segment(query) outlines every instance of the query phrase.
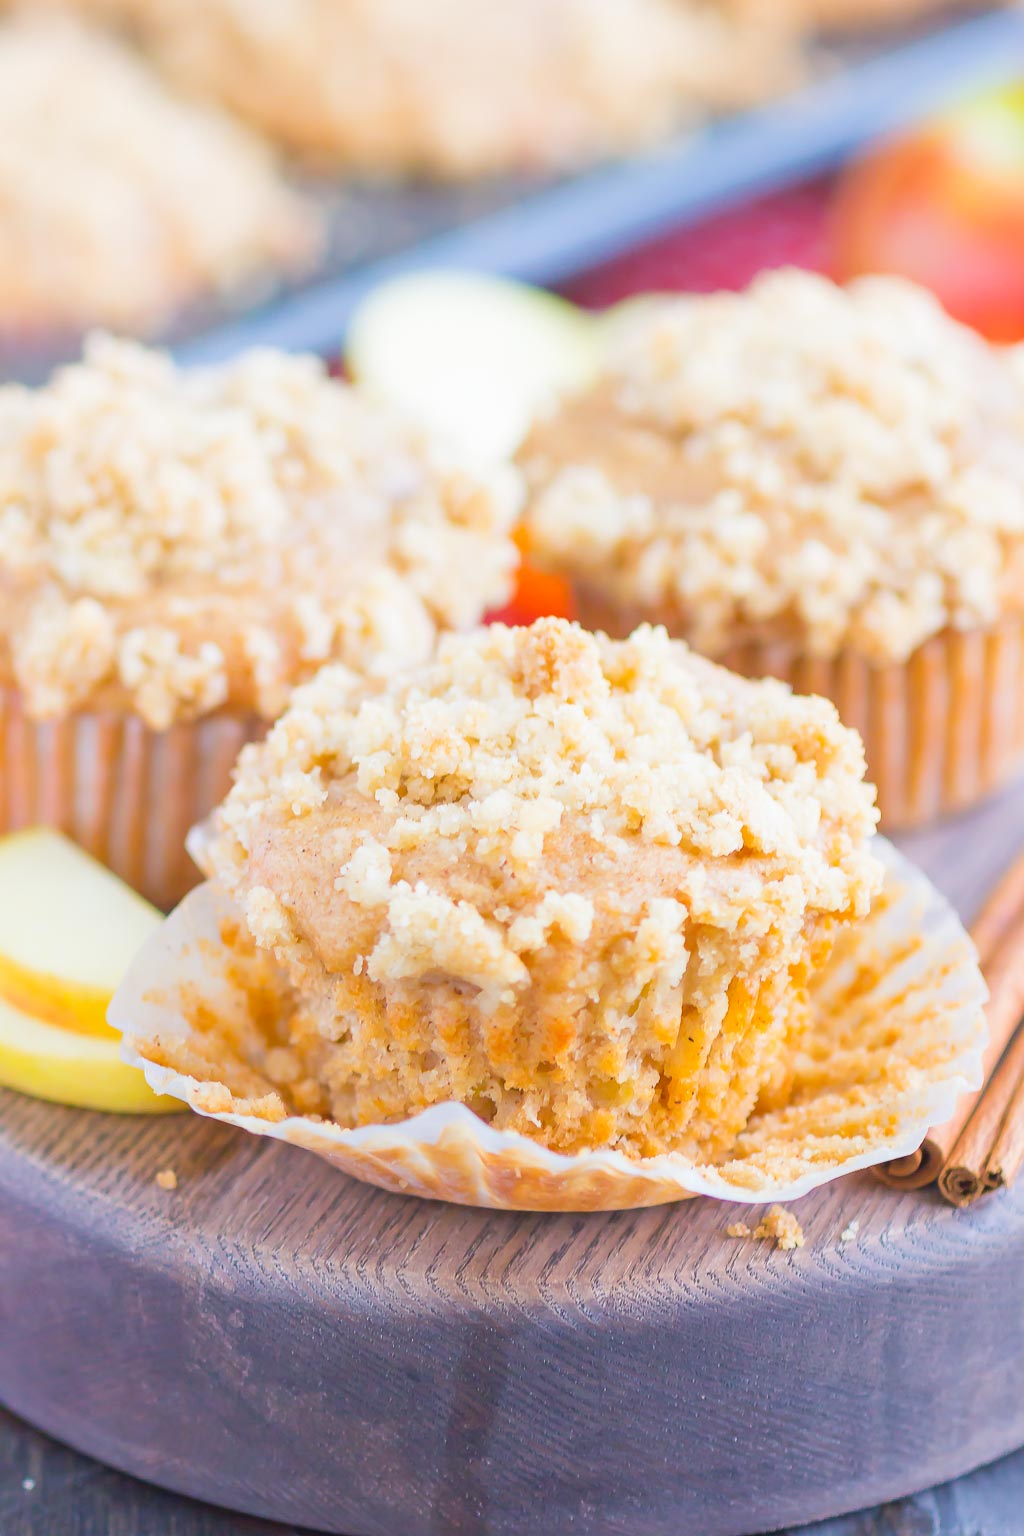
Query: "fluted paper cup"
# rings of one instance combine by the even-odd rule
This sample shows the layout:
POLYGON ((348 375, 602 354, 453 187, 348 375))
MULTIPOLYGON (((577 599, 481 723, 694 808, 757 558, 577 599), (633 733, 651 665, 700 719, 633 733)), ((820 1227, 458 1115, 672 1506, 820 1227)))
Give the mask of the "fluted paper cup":
POLYGON ((266 731, 266 723, 253 716, 217 715, 154 732, 138 716, 108 712, 80 712, 52 720, 37 721, 25 714, 18 691, 0 688, 0 834, 42 824, 58 828, 160 908, 168 911, 201 878, 184 846, 189 829, 219 803, 230 787, 232 767, 243 744, 266 731))
POLYGON ((113 1001, 108 1019, 123 1034, 122 1053, 158 1093, 177 1097, 201 1114, 314 1152, 347 1174, 393 1191, 465 1204, 508 1209, 578 1211, 647 1206, 699 1195, 747 1203, 792 1200, 837 1177, 911 1152, 929 1127, 948 1119, 958 1097, 980 1084, 986 992, 973 946, 952 909, 921 873, 880 838, 887 875, 882 894, 867 921, 843 934, 812 988, 813 1023, 797 1059, 790 1093, 784 1105, 754 1115, 725 1160, 703 1166, 674 1153, 638 1160, 608 1149, 562 1155, 523 1135, 494 1130, 459 1103, 443 1103, 403 1121, 351 1129, 295 1113, 257 1064, 273 1018, 288 1006, 288 986, 272 958, 235 939, 242 927, 237 911, 217 884, 207 883, 191 894, 140 953, 113 1001))

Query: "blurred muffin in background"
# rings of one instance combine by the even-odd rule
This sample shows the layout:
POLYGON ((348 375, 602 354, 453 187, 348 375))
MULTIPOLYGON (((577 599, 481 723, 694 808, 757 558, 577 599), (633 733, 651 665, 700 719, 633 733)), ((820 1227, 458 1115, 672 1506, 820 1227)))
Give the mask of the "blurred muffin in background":
POLYGON ((1024 387, 1010 357, 951 320, 926 292, 897 279, 864 278, 845 291, 811 274, 783 271, 760 278, 746 294, 655 300, 638 305, 621 320, 604 378, 537 424, 521 453, 531 490, 526 528, 533 559, 574 578, 581 619, 591 627, 626 636, 643 619, 662 622, 701 651, 749 675, 773 675, 837 702, 843 720, 862 732, 885 823, 904 827, 970 804, 1011 776, 1024 762, 1024 387))
POLYGON ((115 40, 65 17, 19 14, 0 23, 0 334, 28 340, 73 332, 98 323, 144 332, 153 329, 202 296, 223 292, 306 262, 316 247, 317 227, 311 210, 281 181, 271 155, 255 137, 215 109, 177 99, 147 65, 115 40))
POLYGON ((569 165, 655 140, 708 107, 737 105, 773 91, 792 71, 791 38, 762 13, 752 17, 748 0, 562 0, 275 0, 79 0, 88 9, 129 23, 178 81, 239 113, 291 152, 326 167, 349 167, 372 174, 413 173, 458 177, 569 165))
POLYGON ((510 469, 488 477, 465 472, 425 436, 327 374, 315 358, 252 352, 221 368, 179 373, 167 358, 134 344, 98 339, 81 364, 62 370, 40 391, 12 385, 0 390, 0 831, 38 823, 59 826, 158 904, 170 906, 196 878, 182 846, 187 832, 226 792, 237 751, 284 708, 292 687, 331 659, 370 676, 429 657, 440 628, 471 625, 507 594, 518 555, 508 531, 518 508, 517 481, 510 469))

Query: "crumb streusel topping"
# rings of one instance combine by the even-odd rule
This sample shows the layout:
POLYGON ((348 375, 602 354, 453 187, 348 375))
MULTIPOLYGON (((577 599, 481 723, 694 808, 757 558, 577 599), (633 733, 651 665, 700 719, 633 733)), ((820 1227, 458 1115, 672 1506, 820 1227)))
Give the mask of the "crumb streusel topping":
MULTIPOLYGON (((568 164, 652 140, 709 105, 732 104, 765 94, 792 75, 792 43, 777 25, 745 15, 747 6, 708 0, 447 0, 205 0, 104 0, 101 10, 127 18, 176 78, 239 112, 293 151, 328 165, 349 165, 373 172, 413 171, 454 177, 568 164)), ((78 0, 95 10, 97 0, 78 0)))
POLYGON ((0 325, 17 332, 103 324, 149 329, 192 300, 307 261, 316 243, 316 223, 312 208, 286 187, 263 143, 215 109, 175 97, 148 67, 114 39, 63 18, 20 16, 0 23, 0 325))
POLYGON ((814 275, 785 270, 760 278, 747 293, 653 301, 624 324, 603 382, 538 425, 522 454, 534 490, 528 525, 539 556, 601 589, 612 601, 672 618, 698 648, 712 655, 748 632, 791 635, 817 655, 834 655, 847 646, 879 661, 901 660, 943 628, 987 625, 1024 604, 1024 380, 1014 361, 947 317, 932 297, 900 279, 864 278, 845 291, 814 275))
POLYGON ((439 627, 469 625, 504 597, 517 556, 508 532, 518 506, 515 476, 467 474, 437 445, 350 386, 331 379, 316 359, 255 350, 222 367, 180 372, 167 357, 136 345, 99 338, 89 344, 83 363, 62 370, 40 391, 9 385, 0 391, 0 679, 20 688, 30 712, 42 717, 93 705, 132 709, 156 728, 225 707, 274 717, 293 686, 331 659, 369 673, 427 657, 439 627))
POLYGON ((235 786, 219 813, 206 862, 244 911, 250 932, 287 968, 300 1002, 289 1055, 276 1064, 303 1087, 301 1107, 349 1124, 400 1118, 438 1101, 461 1100, 487 1119, 563 1148, 613 1144, 640 1156, 685 1145, 706 1154, 729 1147, 759 1095, 779 1083, 780 1058, 803 1022, 808 966, 821 959, 834 926, 865 914, 882 873, 868 846, 876 817, 859 741, 824 700, 795 697, 782 684, 741 680, 646 627, 624 643, 549 619, 522 631, 502 627, 443 639, 435 662, 376 687, 335 666, 301 690, 265 742, 242 753, 235 786))

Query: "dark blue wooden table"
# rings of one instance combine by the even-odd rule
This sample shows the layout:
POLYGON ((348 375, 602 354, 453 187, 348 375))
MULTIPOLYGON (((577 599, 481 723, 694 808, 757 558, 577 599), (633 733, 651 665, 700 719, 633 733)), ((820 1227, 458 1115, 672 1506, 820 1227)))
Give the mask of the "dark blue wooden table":
MULTIPOLYGON (((300 1536, 291 1528, 268 1524, 198 1505, 124 1477, 46 1439, 0 1411, 0 1536, 300 1536)), ((1003 1461, 936 1490, 865 1513, 803 1528, 802 1536, 1024 1536, 1024 1451, 1003 1461)), ((700 1532, 680 1530, 679 1536, 701 1536, 700 1532)))

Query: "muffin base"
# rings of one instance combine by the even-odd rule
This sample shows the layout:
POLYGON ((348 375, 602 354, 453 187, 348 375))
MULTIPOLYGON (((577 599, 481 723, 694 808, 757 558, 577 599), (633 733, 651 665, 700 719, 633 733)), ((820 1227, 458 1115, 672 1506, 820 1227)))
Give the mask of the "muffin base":
MULTIPOLYGON (((845 724, 856 729, 864 740, 869 776, 877 787, 883 825, 887 831, 908 830, 971 807, 1024 771, 1024 620, 1012 620, 988 629, 942 631, 922 645, 904 662, 877 665, 850 651, 833 658, 812 657, 790 640, 743 639, 716 653, 712 659, 747 677, 778 677, 799 692, 823 695, 835 703, 845 724)), ((686 627, 672 611, 624 607, 580 582, 575 586, 580 622, 622 638, 642 622, 663 623, 677 638, 688 639, 686 627)))
POLYGON ((202 877, 185 850, 185 835, 227 794, 234 762, 243 744, 264 733, 266 723, 254 716, 220 715, 176 725, 161 733, 150 729, 139 717, 105 712, 84 712, 53 720, 34 720, 25 713, 17 690, 0 688, 0 834, 42 824, 60 829, 158 907, 169 911, 202 877))
POLYGON ((220 1122, 315 1152, 345 1173, 389 1190, 470 1205, 519 1210, 612 1210, 659 1204, 698 1195, 745 1203, 795 1199, 836 1177, 903 1155, 919 1146, 928 1127, 948 1120, 959 1094, 978 1085, 986 1036, 984 985, 973 946, 946 901, 904 857, 880 839, 876 849, 886 868, 886 888, 864 922, 842 929, 827 963, 810 978, 808 1027, 794 1056, 792 1081, 772 1104, 759 1105, 730 1148, 711 1164, 677 1151, 636 1158, 606 1147, 565 1155, 535 1138, 484 1123, 461 1102, 441 1103, 410 1117, 351 1128, 290 1108, 273 1082, 253 1063, 292 1002, 287 978, 270 955, 245 940, 239 910, 219 886, 209 882, 191 894, 141 949, 113 1000, 108 1021, 123 1034, 122 1057, 143 1070, 151 1087, 220 1122))

